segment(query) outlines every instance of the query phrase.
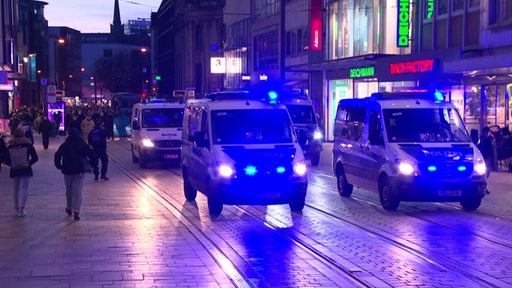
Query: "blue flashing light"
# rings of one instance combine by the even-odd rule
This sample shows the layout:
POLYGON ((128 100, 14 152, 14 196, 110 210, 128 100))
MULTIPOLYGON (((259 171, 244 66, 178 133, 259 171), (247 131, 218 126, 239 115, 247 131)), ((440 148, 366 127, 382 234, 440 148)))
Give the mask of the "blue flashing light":
POLYGON ((463 172, 467 170, 467 168, 468 167, 464 166, 460 165, 462 166, 458 166, 458 171, 463 172))
POLYGON ((276 172, 279 174, 281 174, 285 172, 287 170, 282 166, 280 166, 276 168, 276 172))
POLYGON ((444 101, 444 96, 441 92, 437 91, 434 94, 436 104, 437 103, 439 103, 444 101))
POLYGON ((249 165, 244 169, 244 170, 246 174, 246 175, 251 176, 253 176, 258 172, 255 166, 249 165))
POLYGON ((269 103, 274 104, 278 103, 277 102, 278 97, 278 93, 274 91, 269 91, 268 94, 269 99, 269 103))
POLYGON ((437 167, 433 165, 429 165, 431 166, 427 166, 429 167, 427 168, 429 172, 433 172, 437 171, 437 167))

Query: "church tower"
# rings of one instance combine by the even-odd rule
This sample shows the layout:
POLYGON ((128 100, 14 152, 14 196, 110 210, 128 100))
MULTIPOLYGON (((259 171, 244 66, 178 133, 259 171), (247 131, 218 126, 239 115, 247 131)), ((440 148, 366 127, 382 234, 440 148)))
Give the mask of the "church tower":
POLYGON ((120 15, 119 2, 118 0, 115 0, 114 9, 114 13, 113 22, 110 26, 110 31, 111 33, 114 38, 119 38, 123 37, 124 33, 124 25, 121 24, 121 19, 120 15))

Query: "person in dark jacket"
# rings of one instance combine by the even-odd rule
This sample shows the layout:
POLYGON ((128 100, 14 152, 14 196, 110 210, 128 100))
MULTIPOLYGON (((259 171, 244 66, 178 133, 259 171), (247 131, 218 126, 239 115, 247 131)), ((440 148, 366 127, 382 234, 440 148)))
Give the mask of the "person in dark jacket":
POLYGON ((38 130, 38 134, 39 132, 42 136, 42 141, 43 147, 46 151, 48 149, 49 145, 49 140, 52 127, 51 123, 46 115, 43 115, 43 117, 39 125, 38 130))
POLYGON ((69 129, 68 136, 63 144, 61 144, 54 155, 54 166, 64 174, 64 178, 66 189, 66 206, 65 210, 68 215, 74 215, 74 220, 80 220, 80 211, 82 199, 82 195, 84 174, 84 168, 82 164, 82 159, 86 158, 92 167, 96 166, 98 161, 97 156, 89 145, 81 139, 78 129, 73 127, 69 129))
POLYGON ((1 170, 1 166, 3 162, 4 164, 5 154, 7 153, 7 149, 5 141, 3 137, 4 136, 0 134, 0 172, 1 170))
MULTIPOLYGON (((106 175, 108 168, 108 161, 109 161, 107 153, 107 142, 105 129, 102 127, 102 123, 99 121, 97 121, 93 130, 89 133, 88 138, 88 142, 91 146, 101 162, 101 179, 104 180, 110 180, 106 175)), ((99 173, 99 169, 98 165, 93 166, 93 172, 95 176, 94 180, 98 180, 99 173)))
POLYGON ((10 168, 10 178, 13 179, 14 207, 19 217, 25 217, 25 209, 28 197, 28 187, 30 178, 33 174, 32 165, 38 161, 38 156, 34 147, 30 140, 25 135, 25 131, 19 128, 13 133, 14 137, 7 142, 7 152, 5 155, 5 162, 10 168))
POLYGON ((494 136, 492 135, 489 127, 484 127, 477 146, 480 151, 481 152, 487 167, 487 179, 490 175, 490 172, 495 170, 497 166, 496 163, 496 144, 494 136))

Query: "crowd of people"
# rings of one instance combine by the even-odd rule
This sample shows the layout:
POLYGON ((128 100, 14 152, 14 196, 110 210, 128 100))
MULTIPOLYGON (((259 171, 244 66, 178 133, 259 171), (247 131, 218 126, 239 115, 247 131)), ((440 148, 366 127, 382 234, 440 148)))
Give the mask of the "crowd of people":
MULTIPOLYGON (((91 166, 95 180, 110 180, 107 176, 108 168, 107 139, 114 139, 112 111, 106 106, 96 110, 92 107, 68 107, 64 116, 64 133, 68 135, 65 140, 58 148, 54 155, 54 165, 64 175, 66 205, 65 212, 76 220, 80 220, 80 210, 82 199, 83 180, 87 171, 84 162, 91 166)), ((42 144, 44 150, 48 149, 51 137, 59 134, 59 127, 63 118, 59 112, 51 116, 51 121, 43 109, 23 107, 12 112, 9 116, 9 125, 10 136, 7 141, 0 137, 0 170, 2 162, 10 167, 9 177, 13 180, 14 208, 17 215, 23 218, 26 214, 25 209, 29 193, 29 180, 33 175, 32 167, 39 159, 38 154, 34 146, 34 133, 41 134, 42 144)))

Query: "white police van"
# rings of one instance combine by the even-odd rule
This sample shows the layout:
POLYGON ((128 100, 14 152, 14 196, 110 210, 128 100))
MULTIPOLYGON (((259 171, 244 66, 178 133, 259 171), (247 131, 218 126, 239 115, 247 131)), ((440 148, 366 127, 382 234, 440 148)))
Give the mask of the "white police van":
POLYGON ((309 159, 312 166, 318 166, 320 161, 320 155, 323 150, 323 134, 319 127, 317 115, 314 110, 312 102, 308 95, 303 92, 295 91, 289 91, 283 93, 280 98, 282 103, 286 106, 288 110, 297 135, 298 141, 308 161, 309 159))
POLYGON ((132 160, 134 163, 138 162, 141 168, 146 168, 149 162, 162 161, 173 161, 178 164, 180 163, 181 151, 182 123, 185 104, 177 102, 171 102, 161 99, 155 99, 145 103, 138 103, 133 106, 131 121, 131 126, 132 130, 131 137, 131 148, 132 160))
POLYGON ((370 97, 359 99, 344 99, 339 101, 335 122, 333 153, 333 170, 337 178, 338 191, 342 196, 349 197, 352 193, 354 186, 378 193, 382 207, 388 210, 397 210, 400 201, 422 201, 459 202, 464 209, 473 210, 479 207, 486 190, 486 167, 482 155, 471 140, 467 130, 456 108, 450 103, 446 101, 441 93, 415 92, 390 92, 388 93, 375 93, 370 97))
POLYGON ((183 123, 182 160, 182 171, 185 197, 189 201, 195 200, 198 189, 208 197, 208 207, 211 215, 220 215, 224 204, 241 205, 289 204, 292 211, 301 211, 304 207, 308 182, 304 155, 297 141, 289 114, 285 106, 276 101, 276 93, 271 92, 266 95, 256 92, 219 92, 206 95, 206 99, 189 100, 186 105, 183 123))

